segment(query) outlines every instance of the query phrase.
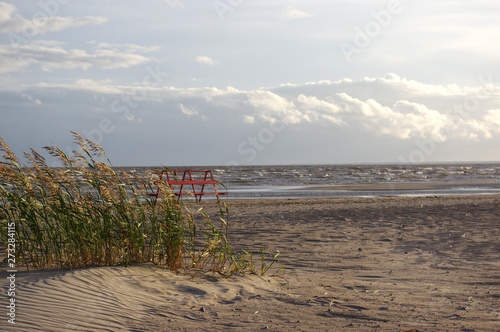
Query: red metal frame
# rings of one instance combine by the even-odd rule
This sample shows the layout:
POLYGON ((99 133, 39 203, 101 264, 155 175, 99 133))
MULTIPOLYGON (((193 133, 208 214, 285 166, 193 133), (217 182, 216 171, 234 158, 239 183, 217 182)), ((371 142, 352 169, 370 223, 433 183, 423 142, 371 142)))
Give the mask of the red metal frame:
MULTIPOLYGON (((219 203, 220 201, 219 195, 227 194, 227 192, 222 191, 218 191, 216 185, 221 183, 218 181, 214 180, 212 170, 175 170, 171 171, 165 170, 161 170, 159 182, 163 180, 163 176, 165 173, 167 178, 166 182, 175 195, 179 196, 179 200, 183 195, 194 195, 196 202, 201 202, 201 196, 208 194, 215 194, 219 203), (213 185, 214 191, 205 191, 205 185, 213 185), (185 185, 187 186, 191 186, 192 191, 191 192, 183 190, 185 185), (197 178, 193 173, 205 173, 197 178), (182 179, 178 180, 177 174, 182 174, 182 179), (203 177, 203 180, 199 180, 200 177, 203 177), (199 191, 197 190, 200 185, 201 187, 199 191), (172 175, 174 179, 170 179, 172 175), (176 190, 178 186, 178 192, 176 190)), ((155 193, 149 194, 156 197, 155 204, 157 200, 160 192, 160 187, 159 185, 155 193)))

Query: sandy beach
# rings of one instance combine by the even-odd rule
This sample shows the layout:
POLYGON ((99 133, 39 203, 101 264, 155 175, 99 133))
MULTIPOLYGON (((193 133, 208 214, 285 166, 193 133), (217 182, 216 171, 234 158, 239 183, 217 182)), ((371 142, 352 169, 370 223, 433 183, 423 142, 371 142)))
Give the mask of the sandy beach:
MULTIPOLYGON (((2 263, 2 331, 214 331, 226 330, 243 331, 500 331, 500 196, 472 196, 275 200, 229 200, 230 239, 235 249, 250 249, 257 255, 262 246, 270 255, 279 249, 285 269, 273 277, 274 267, 265 276, 239 275, 226 279, 208 274, 192 277, 185 273, 175 273, 145 265, 67 270, 29 271, 18 270, 16 274, 16 325, 8 324, 6 290, 9 286, 6 264, 2 263)), ((208 212, 215 209, 214 201, 204 203, 208 212)))

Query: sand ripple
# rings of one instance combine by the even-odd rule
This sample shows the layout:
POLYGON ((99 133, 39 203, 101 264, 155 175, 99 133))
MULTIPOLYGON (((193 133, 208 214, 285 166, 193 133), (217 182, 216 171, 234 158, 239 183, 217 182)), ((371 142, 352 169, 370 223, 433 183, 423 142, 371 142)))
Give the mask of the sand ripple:
POLYGON ((235 304, 246 298, 269 296, 277 284, 268 279, 255 276, 240 276, 227 279, 216 278, 206 275, 191 278, 191 276, 158 269, 151 266, 133 266, 131 267, 107 267, 64 271, 18 272, 18 285, 16 330, 25 331, 133 331, 144 330, 154 325, 154 321, 183 319, 198 321, 206 320, 205 309, 222 304, 235 304))

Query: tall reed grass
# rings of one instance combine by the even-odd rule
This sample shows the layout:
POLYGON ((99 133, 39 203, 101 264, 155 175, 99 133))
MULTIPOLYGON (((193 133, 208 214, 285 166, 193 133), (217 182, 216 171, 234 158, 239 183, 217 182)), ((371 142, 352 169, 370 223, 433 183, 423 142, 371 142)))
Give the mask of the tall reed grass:
POLYGON ((183 203, 178 201, 165 183, 158 183, 157 175, 149 171, 144 178, 112 168, 103 150, 99 145, 72 132, 79 149, 68 155, 55 145, 44 148, 52 158, 57 158, 63 167, 51 168, 46 159, 32 148, 30 153, 24 153, 29 163, 25 166, 0 137, 0 150, 3 154, 0 160, 0 239, 6 249, 8 243, 7 228, 8 223, 16 223, 16 261, 30 268, 70 268, 150 262, 174 270, 182 268, 193 268, 198 271, 212 271, 227 275, 242 271, 253 265, 246 254, 235 254, 228 241, 226 217, 229 209, 221 204, 217 227, 207 214, 197 211, 203 216, 202 221, 195 222, 194 214, 183 203), (155 197, 148 195, 157 184, 161 187, 159 199, 155 202, 155 197))

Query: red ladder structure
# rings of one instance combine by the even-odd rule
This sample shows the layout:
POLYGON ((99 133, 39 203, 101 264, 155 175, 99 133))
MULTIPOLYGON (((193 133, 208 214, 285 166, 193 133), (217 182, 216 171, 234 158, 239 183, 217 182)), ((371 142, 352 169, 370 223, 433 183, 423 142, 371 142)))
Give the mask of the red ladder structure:
MULTIPOLYGON (((216 195, 218 203, 220 200, 219 195, 224 195, 228 193, 224 191, 218 191, 216 185, 221 183, 213 178, 213 174, 211 170, 175 170, 171 171, 165 170, 161 170, 159 182, 163 181, 163 175, 166 175, 167 179, 166 182, 175 195, 179 196, 179 200, 183 195, 194 195, 196 202, 200 202, 203 195, 211 194, 216 195), (205 191, 205 186, 213 185, 213 191, 205 191), (186 190, 184 186, 192 188, 186 190), (181 180, 179 175, 180 175, 182 174, 181 180)), ((158 199, 160 192, 160 186, 158 185, 155 193, 148 194, 151 196, 155 196, 155 204, 158 199)))

